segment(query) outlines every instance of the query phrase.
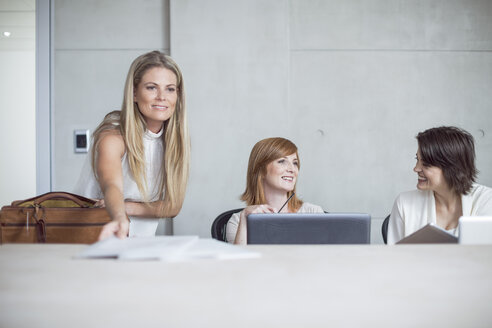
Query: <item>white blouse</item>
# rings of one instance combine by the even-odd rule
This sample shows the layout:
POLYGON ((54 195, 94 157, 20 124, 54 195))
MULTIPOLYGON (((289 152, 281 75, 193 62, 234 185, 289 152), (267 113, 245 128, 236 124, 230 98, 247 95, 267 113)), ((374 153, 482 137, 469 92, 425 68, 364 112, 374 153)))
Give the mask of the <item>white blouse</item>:
MULTIPOLYGON (((143 139, 146 167, 147 189, 149 193, 149 201, 155 201, 159 199, 159 195, 158 190, 162 175, 161 169, 163 161, 163 154, 164 150, 162 136, 164 128, 159 133, 154 133, 148 130, 144 134, 143 139)), ((103 198, 103 194, 97 181, 91 166, 91 155, 87 156, 79 179, 74 190, 74 193, 90 198, 97 199, 103 198)), ((172 233, 172 227, 167 220, 152 218, 130 217, 130 227, 129 236, 151 236, 155 235, 159 224, 164 228, 164 234, 172 233)), ((129 201, 142 202, 143 198, 131 173, 126 152, 122 158, 123 186, 123 193, 125 201, 129 201)))
MULTIPOLYGON (((418 230, 429 223, 437 224, 434 193, 431 191, 414 190, 401 193, 396 199, 389 219, 387 240, 388 244, 394 244, 400 240, 418 230)), ((482 185, 474 184, 471 191, 468 195, 462 195, 462 216, 482 216, 492 215, 492 189, 482 185)), ((449 230, 447 231, 457 236, 459 235, 459 228, 449 230)))

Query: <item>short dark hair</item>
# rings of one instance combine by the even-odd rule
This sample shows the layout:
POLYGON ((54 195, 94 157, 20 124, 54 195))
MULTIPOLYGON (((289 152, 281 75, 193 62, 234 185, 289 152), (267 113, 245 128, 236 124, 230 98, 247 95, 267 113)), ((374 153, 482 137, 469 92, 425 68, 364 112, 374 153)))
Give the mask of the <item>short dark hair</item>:
POLYGON ((475 154, 474 139, 472 135, 465 130, 455 127, 443 126, 429 129, 419 133, 416 137, 417 138, 422 160, 428 164, 442 169, 444 177, 449 186, 460 195, 467 194, 471 191, 473 183, 475 182, 478 172, 475 166, 475 154))

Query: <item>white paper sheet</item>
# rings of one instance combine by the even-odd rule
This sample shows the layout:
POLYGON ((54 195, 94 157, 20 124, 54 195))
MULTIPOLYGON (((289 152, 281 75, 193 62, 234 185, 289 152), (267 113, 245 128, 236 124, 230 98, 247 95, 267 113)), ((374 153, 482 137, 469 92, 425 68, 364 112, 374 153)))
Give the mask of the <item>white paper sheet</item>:
POLYGON ((196 260, 203 259, 234 259, 255 258, 260 257, 260 253, 251 251, 239 246, 232 245, 213 239, 200 239, 196 236, 156 236, 154 237, 139 237, 120 239, 113 237, 95 243, 89 246, 82 252, 74 257, 79 259, 84 258, 113 258, 121 260, 157 260, 169 262, 175 262, 196 260))
POLYGON ((180 260, 184 261, 188 260, 203 259, 213 259, 222 260, 235 259, 258 258, 262 255, 258 252, 249 250, 237 245, 233 245, 213 239, 199 239, 194 243, 181 254, 180 260))

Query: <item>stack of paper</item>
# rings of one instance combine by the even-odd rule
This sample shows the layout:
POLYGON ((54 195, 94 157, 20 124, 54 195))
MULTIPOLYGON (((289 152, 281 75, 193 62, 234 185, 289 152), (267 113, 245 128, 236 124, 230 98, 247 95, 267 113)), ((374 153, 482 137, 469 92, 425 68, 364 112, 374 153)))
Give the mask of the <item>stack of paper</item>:
POLYGON ((247 250, 239 246, 232 245, 212 239, 200 239, 196 236, 156 236, 154 237, 139 237, 120 239, 113 237, 97 242, 87 247, 82 253, 78 254, 75 258, 115 258, 123 260, 157 260, 171 262, 187 261, 197 259, 231 259, 254 258, 261 256, 258 252, 247 250))

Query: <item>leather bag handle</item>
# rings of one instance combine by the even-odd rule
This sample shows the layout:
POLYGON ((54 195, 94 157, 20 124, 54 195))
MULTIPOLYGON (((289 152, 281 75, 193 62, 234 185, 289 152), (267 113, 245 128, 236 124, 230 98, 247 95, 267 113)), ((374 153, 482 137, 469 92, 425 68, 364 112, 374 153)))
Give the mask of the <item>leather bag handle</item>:
POLYGON ((61 198, 73 201, 75 203, 81 207, 87 207, 87 206, 80 198, 76 197, 76 195, 64 192, 50 192, 52 193, 47 193, 34 200, 34 204, 38 204, 41 205, 41 203, 47 200, 53 199, 56 198, 61 198))
POLYGON ((39 196, 28 199, 16 201, 12 202, 12 206, 18 206, 23 203, 32 202, 34 206, 39 205, 45 201, 53 199, 63 199, 72 201, 80 207, 84 208, 88 207, 86 203, 95 204, 94 200, 81 196, 73 194, 66 192, 49 192, 39 196))

